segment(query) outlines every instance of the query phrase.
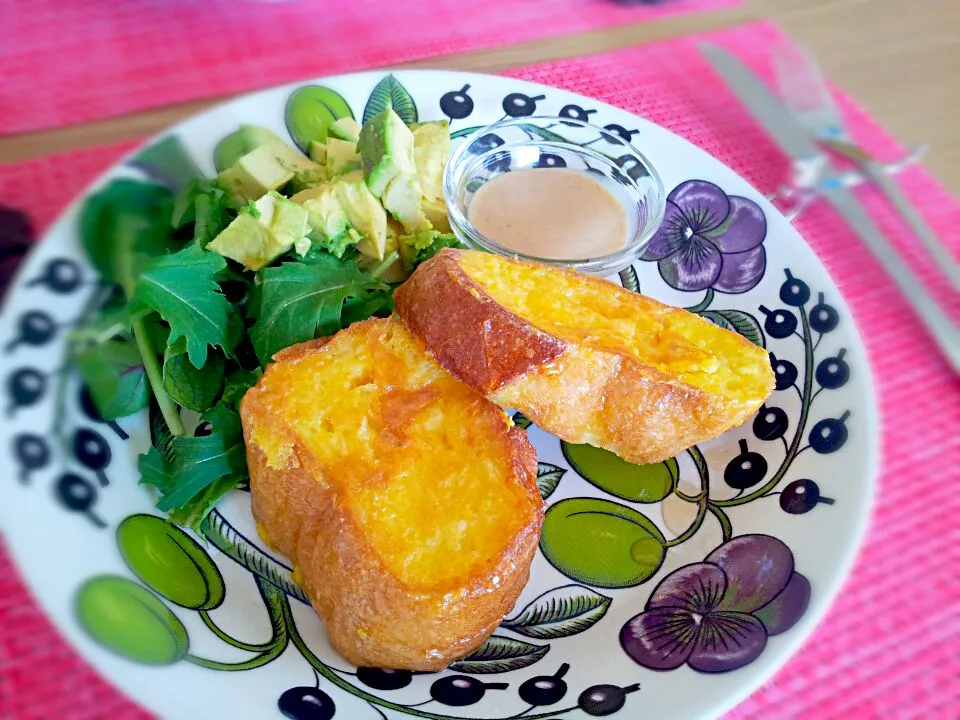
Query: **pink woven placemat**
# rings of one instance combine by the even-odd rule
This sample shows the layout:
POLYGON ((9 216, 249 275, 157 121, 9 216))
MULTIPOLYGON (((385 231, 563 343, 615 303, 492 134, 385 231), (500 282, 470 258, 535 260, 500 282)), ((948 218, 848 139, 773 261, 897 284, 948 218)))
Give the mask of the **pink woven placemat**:
POLYGON ((243 91, 300 79, 398 63, 630 23, 682 13, 737 5, 744 0, 662 0, 659 5, 609 0, 405 0, 396 3, 377 0, 202 0, 142 0, 134 3, 115 0, 29 0, 0 0, 0 135, 90 121, 169 104, 243 91))
MULTIPOLYGON (((867 343, 879 394, 883 429, 880 492, 869 536, 852 575, 832 610, 800 652, 765 686, 728 715, 728 720, 788 720, 960 718, 960 617, 958 613, 960 553, 960 492, 960 381, 949 370, 895 288, 850 230, 819 203, 805 212, 797 226, 823 260, 848 301, 867 343)), ((664 125, 714 154, 766 192, 773 189, 786 169, 786 160, 696 54, 690 38, 608 54, 518 69, 507 74, 563 87, 619 105, 664 125)), ((59 718, 127 720, 150 717, 105 684, 60 638, 28 596, 8 558, 0 550, 0 719, 20 720, 59 718)), ((0 168, 0 202, 25 208, 41 227, 94 176, 131 147, 128 143, 0 168)), ((960 206, 921 168, 910 169, 901 178, 903 188, 956 253, 960 248, 960 206)), ((935 288, 956 318, 960 312, 960 298, 950 293, 911 235, 876 194, 865 189, 860 196, 928 285, 935 288)), ((784 38, 772 24, 756 23, 708 36, 769 77, 763 49, 784 38)), ((841 94, 841 105, 857 137, 881 156, 894 156, 901 150, 885 132, 841 94)))

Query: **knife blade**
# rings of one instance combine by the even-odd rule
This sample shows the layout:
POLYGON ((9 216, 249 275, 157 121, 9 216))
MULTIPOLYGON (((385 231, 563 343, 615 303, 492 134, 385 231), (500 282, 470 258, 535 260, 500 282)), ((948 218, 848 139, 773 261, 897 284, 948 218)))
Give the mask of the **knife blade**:
POLYGON ((883 235, 875 222, 847 188, 831 187, 822 191, 823 196, 837 212, 858 235, 899 289, 928 330, 931 337, 948 360, 956 373, 960 373, 960 329, 954 326, 952 320, 913 275, 905 269, 903 261, 883 235))

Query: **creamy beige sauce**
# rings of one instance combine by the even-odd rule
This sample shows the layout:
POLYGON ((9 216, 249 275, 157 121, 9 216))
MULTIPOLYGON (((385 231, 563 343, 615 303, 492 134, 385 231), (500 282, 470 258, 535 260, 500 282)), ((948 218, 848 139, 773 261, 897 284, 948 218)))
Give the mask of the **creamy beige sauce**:
POLYGON ((532 168, 501 174, 480 187, 469 204, 467 215, 474 227, 487 238, 518 253, 549 259, 568 260, 594 258, 616 252, 626 245, 628 230, 628 218, 624 207, 614 194, 589 172, 565 168, 532 168))

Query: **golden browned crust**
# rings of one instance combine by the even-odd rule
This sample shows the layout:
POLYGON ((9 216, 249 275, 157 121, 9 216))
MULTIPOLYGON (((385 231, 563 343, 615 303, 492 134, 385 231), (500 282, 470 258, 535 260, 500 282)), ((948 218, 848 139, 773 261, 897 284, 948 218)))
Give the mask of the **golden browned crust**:
POLYGON ((538 330, 491 299, 458 267, 456 251, 444 250, 422 265, 394 293, 396 312, 412 332, 423 339, 428 349, 449 372, 483 393, 490 393, 511 379, 545 364, 558 357, 566 350, 566 344, 557 338, 538 330))
MULTIPOLYGON (((734 332, 724 330, 736 351, 731 366, 749 368, 763 377, 762 388, 746 398, 713 392, 683 382, 679 377, 643 363, 637 356, 602 345, 564 340, 546 332, 502 306, 460 267, 459 261, 465 251, 445 249, 417 269, 408 281, 396 291, 396 312, 449 372, 481 391, 503 408, 517 408, 542 429, 572 443, 589 443, 609 450, 629 461, 642 464, 661 461, 739 425, 753 415, 773 390, 773 377, 765 352, 734 332)), ((601 287, 607 292, 629 293, 604 279, 576 273, 577 282, 601 287)), ((668 313, 689 313, 643 297, 643 305, 668 313)), ((698 317, 690 320, 704 324, 704 332, 722 331, 698 317)), ((576 325, 577 307, 570 307, 569 318, 576 325)), ((564 269, 556 273, 575 274, 564 269)))
MULTIPOLYGON (((505 488, 518 487, 521 492, 506 495, 513 504, 503 510, 520 519, 520 531, 502 541, 502 550, 465 576, 433 586, 421 583, 411 588, 381 561, 383 548, 375 547, 350 508, 351 487, 334 479, 332 473, 297 436, 296 428, 284 427, 283 409, 264 399, 255 386, 242 400, 241 410, 250 476, 252 508, 260 533, 269 544, 292 559, 298 579, 327 628, 332 645, 354 665, 437 672, 481 645, 511 609, 528 579, 543 519, 543 502, 536 485, 536 454, 523 431, 506 423, 501 410, 477 395, 478 410, 469 416, 479 443, 464 450, 464 463, 492 457, 490 446, 506 450, 500 455, 505 488), (258 444, 255 429, 265 423, 278 432, 290 433, 292 456, 286 467, 277 467, 258 444)), ((313 341, 280 352, 265 378, 281 363, 295 362, 321 350, 325 342, 313 341)), ((423 476, 424 493, 443 478, 423 476)), ((355 484, 383 482, 381 478, 355 477, 355 484)), ((459 559, 454 555, 445 559, 455 568, 459 559)), ((390 322, 377 319, 356 325, 390 322)), ((463 496, 463 503, 469 507, 470 496, 463 496)), ((433 363, 424 353, 423 363, 433 363)))

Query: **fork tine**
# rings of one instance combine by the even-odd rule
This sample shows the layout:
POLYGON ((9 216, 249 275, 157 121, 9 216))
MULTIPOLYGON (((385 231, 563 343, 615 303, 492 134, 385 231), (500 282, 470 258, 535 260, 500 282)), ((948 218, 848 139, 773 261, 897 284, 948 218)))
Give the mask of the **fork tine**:
POLYGON ((798 46, 776 45, 772 52, 778 86, 785 102, 793 109, 808 128, 822 138, 826 143, 857 163, 863 176, 874 182, 934 258, 955 291, 960 292, 960 265, 938 238, 892 177, 893 168, 882 165, 853 143, 845 130, 840 113, 821 70, 808 52, 798 46))

